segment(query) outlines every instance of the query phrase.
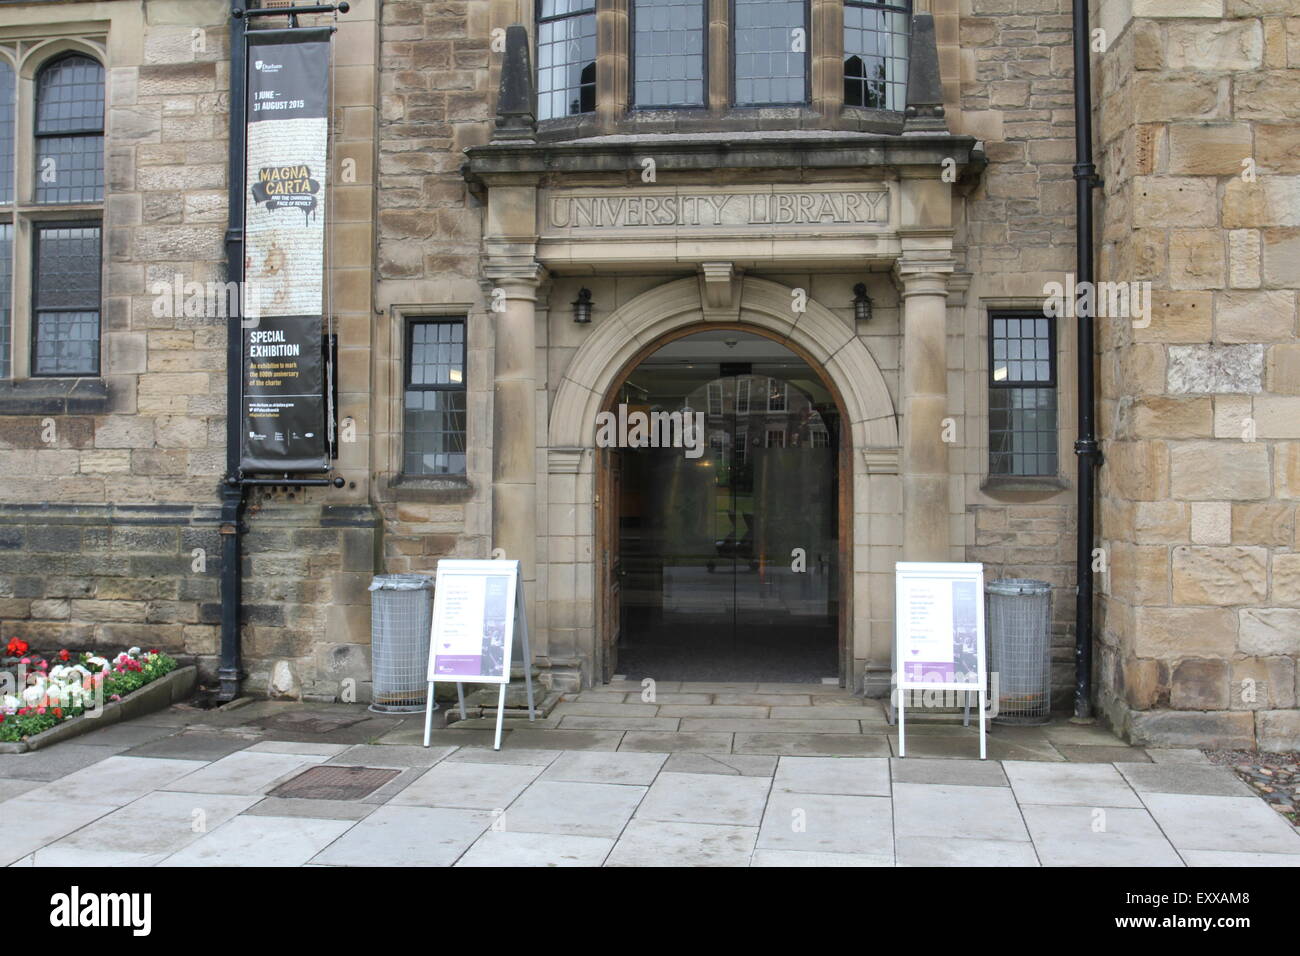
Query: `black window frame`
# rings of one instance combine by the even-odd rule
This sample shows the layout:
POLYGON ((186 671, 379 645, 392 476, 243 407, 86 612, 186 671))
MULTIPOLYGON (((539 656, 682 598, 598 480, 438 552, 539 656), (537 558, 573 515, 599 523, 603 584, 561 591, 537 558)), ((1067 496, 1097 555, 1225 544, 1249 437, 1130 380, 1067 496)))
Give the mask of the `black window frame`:
POLYGON ((987 359, 987 385, 990 391, 1003 390, 1049 389, 1056 393, 1057 399, 1054 410, 1056 417, 1054 430, 1057 445, 1054 455, 1056 466, 1055 471, 1023 474, 1012 471, 993 471, 992 421, 990 416, 986 430, 989 442, 986 466, 990 478, 1008 479, 1059 478, 1061 466, 1060 443, 1061 426, 1059 396, 1058 329, 1056 317, 1046 314, 1040 309, 996 309, 987 311, 986 355, 987 359), (1047 321, 1049 376, 1048 380, 996 380, 994 374, 995 367, 994 348, 994 322, 999 319, 1033 319, 1047 321))
POLYGON ((732 109, 766 109, 811 106, 812 99, 811 78, 811 70, 813 53, 811 0, 803 0, 805 39, 805 56, 803 99, 796 101, 752 103, 739 103, 737 97, 736 61, 737 57, 736 37, 737 23, 736 9, 738 0, 729 0, 728 17, 729 103, 732 109))
POLYGON ((104 243, 104 224, 102 218, 74 219, 44 219, 31 222, 31 269, 29 349, 29 377, 34 378, 98 378, 102 372, 102 358, 104 323, 103 294, 104 243), (98 267, 96 271, 97 287, 97 302, 96 313, 98 317, 94 369, 90 371, 67 372, 63 371, 49 372, 38 371, 38 347, 40 335, 40 317, 43 312, 68 310, 41 309, 39 305, 40 285, 40 262, 41 232, 46 229, 95 227, 99 232, 99 244, 98 267))
POLYGON ((457 314, 441 315, 414 315, 407 318, 405 323, 403 363, 401 476, 410 479, 457 479, 466 477, 468 472, 468 439, 469 435, 468 408, 468 316, 457 314), (407 453, 406 445, 408 436, 407 421, 406 394, 411 391, 441 391, 465 393, 465 414, 466 418, 465 445, 466 466, 464 471, 439 473, 429 472, 409 472, 406 467, 407 453), (462 371, 462 382, 458 384, 449 383, 412 383, 415 327, 421 325, 459 325, 462 330, 461 338, 460 367, 462 371))
MULTIPOLYGON (((596 68, 592 86, 592 109, 571 113, 567 112, 559 116, 550 116, 543 120, 538 116, 539 122, 550 122, 577 116, 593 115, 599 107, 599 69, 600 39, 598 18, 598 0, 588 0, 589 6, 577 10, 550 16, 542 16, 543 0, 534 0, 533 69, 533 79, 535 86, 535 100, 542 95, 539 71, 541 69, 539 51, 541 43, 541 25, 591 15, 595 24, 596 49, 592 64, 596 68)), ((581 107, 581 97, 582 83, 578 87, 579 104, 581 107)), ((534 108, 540 112, 535 101, 534 108)))
POLYGON ((657 111, 668 110, 705 110, 709 109, 710 57, 709 28, 709 0, 696 0, 700 7, 702 44, 701 58, 702 66, 702 95, 700 104, 674 105, 643 105, 636 102, 636 16, 637 0, 628 0, 628 84, 627 99, 629 112, 643 110, 657 111))
POLYGON ((87 52, 79 50, 70 50, 58 54, 41 63, 33 77, 31 128, 32 204, 51 207, 104 204, 107 191, 106 149, 107 145, 106 126, 109 107, 107 83, 107 69, 104 63, 87 52), (100 71, 100 86, 102 93, 102 112, 99 126, 44 132, 40 130, 41 84, 42 78, 61 63, 74 59, 86 60, 98 66, 100 71), (97 136, 101 137, 100 162, 100 173, 102 180, 99 198, 65 201, 42 199, 39 194, 40 188, 41 143, 46 139, 97 136))
MULTIPOLYGON (((842 5, 844 9, 855 7, 891 13, 901 13, 905 19, 907 43, 907 58, 905 62, 910 65, 912 52, 912 34, 913 0, 843 0, 842 5)), ((849 104, 847 96, 843 98, 842 105, 849 109, 882 109, 888 112, 904 112, 906 107, 907 87, 907 75, 903 79, 903 92, 904 102, 899 110, 890 110, 885 107, 870 107, 859 104, 849 104)), ((840 68, 842 85, 849 79, 844 70, 849 54, 843 46, 843 37, 844 27, 842 21, 841 30, 841 57, 840 68)))

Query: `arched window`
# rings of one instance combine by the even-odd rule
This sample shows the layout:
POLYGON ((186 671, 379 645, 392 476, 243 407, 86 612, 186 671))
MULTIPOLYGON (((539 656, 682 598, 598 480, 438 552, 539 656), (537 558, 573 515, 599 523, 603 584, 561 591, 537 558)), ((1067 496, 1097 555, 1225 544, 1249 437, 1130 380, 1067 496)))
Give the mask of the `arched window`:
POLYGON ((909 30, 909 12, 907 0, 877 3, 846 0, 844 10, 844 105, 898 111, 905 108, 909 30))
POLYGON ((633 0, 631 7, 633 44, 632 85, 634 106, 641 108, 697 107, 705 104, 705 39, 707 7, 706 0, 633 0))
POLYGON ((596 20, 594 0, 539 0, 537 32, 538 119, 543 120, 595 111, 596 87, 595 63, 596 57, 596 20))
POLYGON ((42 67, 37 76, 35 121, 36 167, 35 201, 39 203, 88 203, 102 201, 104 182, 103 146, 104 142, 104 70, 99 63, 87 56, 74 54, 56 59, 42 67))

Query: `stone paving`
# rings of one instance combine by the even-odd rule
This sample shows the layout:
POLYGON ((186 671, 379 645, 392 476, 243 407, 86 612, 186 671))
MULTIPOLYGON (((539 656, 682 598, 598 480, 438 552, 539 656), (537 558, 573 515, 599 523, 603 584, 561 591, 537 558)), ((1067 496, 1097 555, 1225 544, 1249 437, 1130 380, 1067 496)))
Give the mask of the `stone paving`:
POLYGON ((1198 751, 1128 748, 1102 729, 1059 722, 1040 728, 992 728, 989 761, 976 760, 974 731, 951 723, 917 722, 904 759, 878 705, 832 689, 791 685, 692 685, 683 689, 661 685, 654 704, 642 703, 639 688, 607 687, 566 700, 535 726, 512 719, 500 752, 490 750, 491 729, 478 719, 439 728, 429 750, 419 746, 423 718, 373 715, 360 706, 259 702, 215 712, 176 707, 25 755, 0 755, 0 863, 7 865, 272 866, 828 866, 1075 866, 1300 866, 1300 834, 1235 776, 1198 751), (375 790, 352 799, 287 798, 269 793, 312 767, 387 768, 398 772, 375 790))

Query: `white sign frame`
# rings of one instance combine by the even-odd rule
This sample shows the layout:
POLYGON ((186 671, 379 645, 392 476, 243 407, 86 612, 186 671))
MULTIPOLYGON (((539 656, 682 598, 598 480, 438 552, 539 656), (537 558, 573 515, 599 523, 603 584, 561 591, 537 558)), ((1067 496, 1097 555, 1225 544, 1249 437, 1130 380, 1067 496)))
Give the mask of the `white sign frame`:
POLYGON ((430 746, 436 682, 456 682, 461 719, 466 718, 463 690, 463 683, 497 684, 499 688, 494 750, 500 750, 506 690, 509 684, 514 630, 518 625, 521 642, 530 722, 535 720, 534 692, 531 677, 531 659, 523 585, 519 560, 443 559, 438 562, 435 583, 434 605, 430 632, 424 741, 425 748, 430 746), (481 596, 485 596, 488 578, 505 579, 505 609, 512 609, 498 621, 488 622, 483 619, 484 606, 480 601, 478 620, 464 622, 469 628, 458 636, 463 640, 471 637, 478 648, 482 648, 486 627, 498 624, 502 629, 502 662, 500 674, 438 674, 439 637, 451 637, 456 629, 451 602, 454 579, 482 582, 481 596))
POLYGON ((981 563, 924 562, 896 562, 895 567, 895 591, 894 685, 896 689, 900 758, 905 756, 905 703, 908 690, 934 690, 974 692, 978 694, 980 759, 986 759, 987 670, 985 651, 984 571, 981 563), (947 602, 931 607, 934 613, 948 611, 942 627, 946 633, 948 661, 916 661, 917 665, 949 670, 950 679, 935 679, 935 672, 921 672, 909 677, 908 663, 912 646, 918 641, 907 624, 916 619, 913 613, 916 607, 913 596, 924 593, 927 582, 933 595, 947 596, 947 602), (975 591, 974 614, 976 670, 974 681, 954 679, 971 672, 957 672, 956 635, 951 596, 951 584, 973 582, 975 591), (945 592, 934 585, 947 585, 945 592))

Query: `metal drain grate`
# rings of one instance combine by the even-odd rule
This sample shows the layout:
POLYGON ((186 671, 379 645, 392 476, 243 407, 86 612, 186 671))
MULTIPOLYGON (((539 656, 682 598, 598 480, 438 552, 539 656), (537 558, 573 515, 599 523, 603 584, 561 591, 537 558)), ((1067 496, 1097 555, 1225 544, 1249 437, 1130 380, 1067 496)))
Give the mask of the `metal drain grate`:
POLYGON ((350 766, 317 766, 307 770, 269 792, 269 796, 286 798, 336 800, 356 800, 366 797, 398 775, 400 770, 350 766))

